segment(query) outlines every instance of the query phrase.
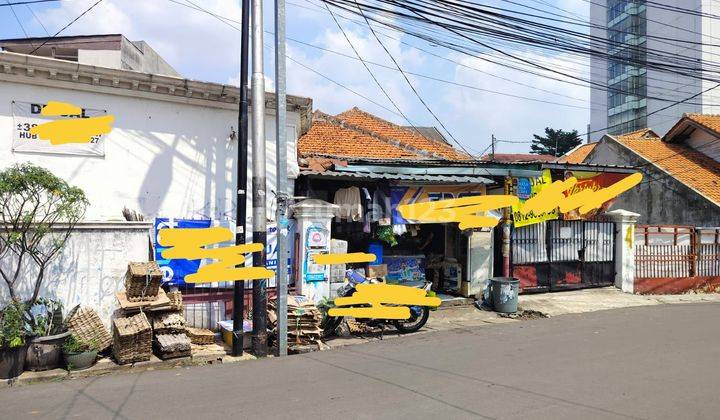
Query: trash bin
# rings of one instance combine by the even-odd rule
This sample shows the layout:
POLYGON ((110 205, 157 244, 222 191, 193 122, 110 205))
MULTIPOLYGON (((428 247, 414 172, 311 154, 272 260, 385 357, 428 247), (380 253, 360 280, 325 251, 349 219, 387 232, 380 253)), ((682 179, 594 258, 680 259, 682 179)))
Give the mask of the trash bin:
POLYGON ((513 313, 517 312, 518 304, 519 280, 514 278, 506 277, 493 277, 491 280, 491 296, 493 308, 496 312, 507 313, 513 313))

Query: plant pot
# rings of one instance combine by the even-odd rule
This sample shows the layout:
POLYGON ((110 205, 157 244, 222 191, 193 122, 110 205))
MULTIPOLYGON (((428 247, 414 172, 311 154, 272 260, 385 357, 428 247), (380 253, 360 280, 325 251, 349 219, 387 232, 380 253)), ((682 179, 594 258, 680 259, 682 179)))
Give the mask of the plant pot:
POLYGON ((86 369, 94 365, 95 361, 97 357, 97 350, 90 350, 92 351, 78 352, 67 352, 63 353, 66 364, 68 370, 81 370, 86 369))
POLYGON ((26 355, 27 347, 25 343, 24 345, 12 348, 0 348, 0 379, 9 379, 17 377, 22 373, 26 355))
POLYGON ((59 334, 50 336, 37 337, 31 340, 28 344, 27 353, 25 361, 25 369, 32 371, 43 371, 57 368, 61 365, 62 359, 62 347, 67 337, 71 334, 69 332, 59 334))

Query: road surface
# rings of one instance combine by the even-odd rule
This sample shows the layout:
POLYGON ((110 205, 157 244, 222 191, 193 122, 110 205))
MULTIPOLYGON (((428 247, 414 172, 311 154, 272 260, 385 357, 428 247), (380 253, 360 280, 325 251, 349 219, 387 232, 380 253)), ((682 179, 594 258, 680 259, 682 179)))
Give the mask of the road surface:
POLYGON ((288 419, 361 418, 488 418, 509 419, 648 418, 718 418, 720 414, 720 335, 718 329, 720 302, 622 309, 402 337, 323 352, 231 364, 123 374, 18 387, 0 390, 0 418, 169 419, 284 418, 288 419))

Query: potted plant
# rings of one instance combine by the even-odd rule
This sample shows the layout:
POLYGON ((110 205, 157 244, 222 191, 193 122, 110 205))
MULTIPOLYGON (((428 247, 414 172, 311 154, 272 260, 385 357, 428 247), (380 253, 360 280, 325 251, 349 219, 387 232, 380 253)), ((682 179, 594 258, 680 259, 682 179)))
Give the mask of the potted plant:
POLYGON ((68 370, 82 370, 93 366, 97 357, 98 349, 98 344, 96 340, 86 341, 81 340, 70 334, 63 346, 63 354, 68 370))
POLYGON ((26 354, 26 345, 25 341, 26 331, 26 323, 24 318, 25 310, 25 305, 13 299, 0 313, 0 379, 10 379, 19 376, 22 372, 26 354))
POLYGON ((45 298, 39 298, 30 308, 28 312, 30 334, 33 336, 29 339, 25 364, 25 370, 38 371, 58 368, 62 360, 62 346, 70 333, 64 330, 62 313, 63 303, 57 300, 45 298))

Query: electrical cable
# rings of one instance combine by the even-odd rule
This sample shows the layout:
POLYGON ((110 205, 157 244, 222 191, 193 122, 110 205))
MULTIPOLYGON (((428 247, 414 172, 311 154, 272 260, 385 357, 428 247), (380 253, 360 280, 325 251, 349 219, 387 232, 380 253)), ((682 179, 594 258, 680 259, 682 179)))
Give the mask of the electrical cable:
POLYGON ((59 30, 53 35, 45 40, 37 47, 28 54, 33 55, 36 51, 46 44, 51 40, 55 38, 66 29, 68 28, 77 21, 90 11, 96 6, 104 0, 98 0, 85 10, 79 15, 59 30))

